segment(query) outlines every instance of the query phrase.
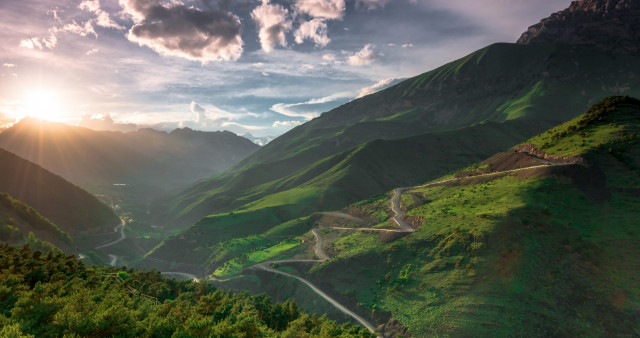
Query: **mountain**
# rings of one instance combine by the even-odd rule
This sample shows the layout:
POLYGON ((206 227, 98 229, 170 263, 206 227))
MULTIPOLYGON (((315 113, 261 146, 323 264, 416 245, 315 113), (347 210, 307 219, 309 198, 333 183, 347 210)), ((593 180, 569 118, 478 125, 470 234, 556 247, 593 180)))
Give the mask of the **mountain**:
POLYGON ((34 208, 40 214, 50 220, 63 231, 72 235, 110 231, 121 221, 111 209, 89 193, 35 164, 21 158, 0 148, 0 192, 4 192, 34 208))
POLYGON ((602 51, 624 54, 638 54, 640 50, 640 2, 633 0, 586 0, 572 2, 569 8, 542 20, 537 24, 531 27, 519 38, 518 43, 528 44, 543 43, 554 43, 588 45, 602 51))
MULTIPOLYGON (((267 196, 288 191, 303 184, 316 185, 318 176, 334 176, 323 182, 323 191, 335 191, 336 195, 349 196, 347 190, 355 193, 347 202, 352 202, 388 190, 394 186, 424 180, 427 172, 434 178, 462 164, 468 164, 499 150, 503 150, 554 125, 574 117, 605 96, 618 93, 640 95, 640 58, 626 55, 611 55, 583 46, 495 44, 461 59, 377 93, 350 102, 290 131, 260 149, 237 165, 221 174, 193 185, 158 207, 159 220, 171 224, 188 225, 207 215, 233 210, 267 196), (404 182, 393 181, 401 175, 389 174, 385 177, 366 178, 366 172, 374 168, 365 166, 360 172, 342 170, 355 157, 347 155, 367 148, 379 158, 399 158, 399 163, 384 163, 390 167, 412 167, 417 153, 410 148, 384 146, 392 142, 410 139, 440 139, 444 141, 433 148, 446 157, 422 158, 422 170, 403 177, 404 182), (357 179, 338 182, 340 174, 352 173, 357 179), (381 187, 361 192, 350 185, 355 183, 360 186, 381 187), (458 148, 459 143, 467 143, 469 148, 458 148), (457 162, 447 166, 454 156, 457 162), (483 141, 478 141, 478 134, 482 134, 483 141), (497 144, 503 148, 491 147, 497 144)), ((336 205, 313 205, 316 210, 336 205)))
POLYGON ((640 234, 637 220, 640 207, 640 100, 627 97, 609 97, 596 104, 584 114, 478 163, 421 185, 406 188, 365 200, 315 220, 305 228, 297 229, 299 237, 274 239, 276 245, 266 242, 270 236, 282 235, 274 232, 227 242, 228 250, 255 245, 245 256, 233 255, 217 272, 227 287, 246 286, 268 288, 275 294, 284 292, 271 281, 275 276, 242 269, 264 261, 302 257, 308 261, 279 262, 280 267, 305 278, 362 315, 379 322, 381 331, 413 336, 637 336, 640 332, 637 319, 640 314, 640 234), (329 259, 308 264, 318 250, 314 243, 307 244, 313 226, 329 259), (400 230, 389 207, 396 199, 404 216, 398 216, 412 231, 385 232, 380 229, 400 230), (365 227, 379 231, 345 230, 365 227), (268 256, 287 243, 286 249, 268 256))
POLYGON ((195 131, 188 128, 177 129, 170 133, 161 132, 150 129, 144 129, 127 133, 104 131, 98 131, 30 118, 26 118, 0 134, 0 147, 12 152, 44 167, 76 184, 83 186, 122 184, 159 187, 167 191, 178 188, 228 168, 256 150, 259 146, 230 132, 207 132, 195 131))
POLYGON ((66 252, 72 251, 74 246, 73 239, 67 234, 50 221, 43 217, 34 209, 4 193, 0 193, 0 242, 6 243, 17 244, 28 242, 32 248, 44 251, 54 248, 59 248, 66 252))

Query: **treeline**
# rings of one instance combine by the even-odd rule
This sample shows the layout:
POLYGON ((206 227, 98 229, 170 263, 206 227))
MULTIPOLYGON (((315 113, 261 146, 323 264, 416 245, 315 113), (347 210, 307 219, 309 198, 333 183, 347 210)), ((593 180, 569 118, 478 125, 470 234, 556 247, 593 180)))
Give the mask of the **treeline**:
POLYGON ((101 267, 88 267, 74 257, 58 251, 50 251, 46 254, 32 250, 29 244, 19 248, 6 244, 0 244, 0 337, 14 336, 58 337, 67 336, 175 337, 305 337, 312 336, 335 337, 373 337, 366 329, 348 324, 339 325, 323 316, 319 317, 302 312, 295 303, 290 301, 274 304, 265 295, 253 296, 247 293, 234 293, 214 288, 209 284, 163 278, 158 272, 129 270, 101 267))

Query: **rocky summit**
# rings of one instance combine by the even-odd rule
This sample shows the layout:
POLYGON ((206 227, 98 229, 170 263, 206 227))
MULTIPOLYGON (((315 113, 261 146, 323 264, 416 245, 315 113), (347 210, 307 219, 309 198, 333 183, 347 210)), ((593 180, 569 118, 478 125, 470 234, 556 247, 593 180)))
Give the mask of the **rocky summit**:
POLYGON ((640 0, 583 0, 581 1, 573 1, 569 8, 553 14, 549 17, 542 20, 537 24, 532 26, 522 34, 517 43, 523 44, 542 43, 556 43, 590 45, 602 51, 623 54, 640 54, 640 0))

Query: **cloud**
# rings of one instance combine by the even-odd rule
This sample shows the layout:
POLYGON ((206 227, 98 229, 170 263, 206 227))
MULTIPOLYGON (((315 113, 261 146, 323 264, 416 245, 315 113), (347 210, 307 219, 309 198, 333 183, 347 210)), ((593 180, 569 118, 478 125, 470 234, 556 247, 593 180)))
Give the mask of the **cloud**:
POLYGON ((93 48, 88 51, 86 53, 87 56, 94 54, 100 51, 99 50, 98 48, 93 48))
POLYGON ((174 56, 202 62, 203 64, 211 61, 236 60, 243 54, 243 41, 241 37, 241 23, 238 17, 228 12, 223 12, 210 8, 202 10, 192 6, 188 7, 179 1, 174 1, 169 4, 164 4, 157 0, 120 0, 120 4, 126 13, 133 17, 135 24, 129 31, 127 36, 130 41, 135 42, 142 46, 147 46, 160 54, 174 56))
POLYGON ((324 54, 322 57, 323 60, 329 62, 337 61, 336 60, 336 55, 334 54, 324 54))
POLYGON ((13 68, 18 67, 16 66, 18 65, 9 63, 5 63, 4 62, 3 67, 9 68, 13 68))
POLYGON ((286 127, 297 126, 302 124, 302 122, 298 121, 276 121, 271 125, 274 127, 280 127, 284 126, 286 127))
MULTIPOLYGON (((100 8, 100 4, 98 0, 84 0, 79 4, 77 8, 96 15, 95 17, 84 22, 78 23, 75 19, 68 23, 61 26, 55 26, 48 29, 49 36, 45 38, 33 37, 20 40, 19 47, 31 49, 51 49, 55 48, 58 42, 58 33, 69 33, 78 35, 83 37, 92 35, 98 39, 98 35, 95 30, 94 24, 107 28, 113 28, 121 30, 126 28, 118 24, 110 18, 108 13, 104 11, 100 8)), ((57 10, 49 10, 46 15, 52 15, 57 23, 62 24, 63 20, 59 16, 57 10)))
MULTIPOLYGON (((102 10, 100 6, 99 0, 83 0, 78 7, 78 8, 92 13, 96 15, 95 23, 99 26, 107 28, 112 28, 120 30, 124 30, 125 28, 124 26, 120 25, 111 19, 108 13, 102 10)), ((57 18, 57 14, 55 11, 54 14, 57 18)))
POLYGON ((345 0, 296 0, 295 7, 298 12, 307 14, 315 18, 329 19, 333 20, 338 19, 342 19, 344 15, 346 7, 345 6, 345 0))
POLYGON ((308 39, 314 42, 318 46, 325 47, 331 40, 327 34, 327 25, 322 19, 316 18, 309 21, 305 21, 301 23, 300 27, 296 30, 294 34, 296 43, 300 44, 304 42, 304 40, 308 39))
POLYGON ((379 7, 384 7, 388 2, 389 4, 390 0, 357 0, 357 4, 361 6, 367 7, 367 9, 371 10, 375 9, 379 7))
POLYGON ((348 64, 355 66, 370 65, 373 61, 382 55, 378 53, 371 49, 376 46, 372 44, 366 44, 364 48, 348 58, 347 60, 348 64))
POLYGON ((285 104, 286 103, 280 103, 273 105, 270 109, 273 111, 286 116, 295 117, 302 117, 308 120, 319 116, 323 112, 335 107, 338 104, 346 103, 348 99, 353 97, 353 92, 341 92, 325 97, 312 99, 305 102, 285 104))
POLYGON ((251 17, 259 28, 259 37, 263 51, 270 53, 276 45, 280 45, 286 48, 286 40, 285 33, 291 30, 292 26, 292 22, 289 16, 288 10, 279 5, 275 5, 269 4, 269 0, 262 0, 262 4, 254 9, 251 15, 251 17))
POLYGON ((187 127, 198 130, 228 130, 238 134, 250 131, 261 130, 265 127, 242 124, 236 121, 246 116, 258 117, 258 114, 248 113, 244 113, 234 114, 213 105, 202 106, 193 100, 189 106, 191 112, 196 114, 195 120, 186 120, 171 122, 163 122, 152 127, 164 130, 187 127))
POLYGON ((190 104, 190 108, 191 112, 197 115, 196 120, 197 123, 201 123, 205 121, 206 119, 206 110, 194 101, 193 100, 190 104))
POLYGON ((399 82, 400 80, 389 78, 390 79, 386 79, 382 80, 371 86, 360 89, 356 98, 360 98, 374 93, 382 89, 389 87, 394 84, 399 82))
POLYGON ((35 37, 24 39, 20 41, 19 47, 22 47, 30 49, 41 49, 45 48, 52 49, 57 45, 58 40, 56 34, 58 30, 55 27, 49 30, 49 34, 50 33, 48 38, 41 38, 35 37))
POLYGON ((55 29, 57 33, 57 31, 70 32, 68 33, 76 34, 83 37, 85 36, 92 35, 97 38, 98 36, 94 28, 91 19, 80 26, 74 19, 71 24, 66 24, 60 29, 55 29))
POLYGON ((115 122, 109 114, 103 115, 97 115, 83 114, 78 126, 100 131, 114 131, 127 132, 136 131, 138 128, 136 124, 130 123, 123 123, 115 122))

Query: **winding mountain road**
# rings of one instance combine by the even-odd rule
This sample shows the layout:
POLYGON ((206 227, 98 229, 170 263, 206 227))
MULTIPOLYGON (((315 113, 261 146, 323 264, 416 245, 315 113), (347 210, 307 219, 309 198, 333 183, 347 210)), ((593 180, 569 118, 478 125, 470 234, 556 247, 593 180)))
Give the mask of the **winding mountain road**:
POLYGON ((317 294, 326 300, 335 307, 342 312, 348 315, 353 318, 366 328, 371 332, 374 333, 376 329, 375 326, 357 314, 353 312, 335 300, 313 284, 307 280, 298 276, 279 270, 272 268, 270 265, 279 261, 274 262, 266 262, 255 265, 254 268, 259 269, 273 273, 283 275, 291 278, 295 278, 306 285, 310 288, 317 294))
POLYGON ((401 202, 401 197, 403 192, 406 191, 406 188, 398 188, 394 190, 394 195, 391 200, 391 208, 394 213, 392 219, 402 230, 402 232, 413 232, 416 230, 412 226, 405 222, 404 219, 406 217, 406 213, 402 210, 400 206, 401 202))
POLYGON ((316 239, 316 244, 314 248, 314 252, 317 257, 322 261, 328 260, 330 259, 329 257, 326 253, 323 248, 324 241, 324 237, 318 232, 318 229, 312 229, 311 231, 315 237, 316 239))
MULTIPOLYGON (((521 171, 553 166, 570 165, 568 164, 557 164, 544 160, 540 161, 546 164, 503 171, 445 180, 412 187, 399 188, 393 189, 393 195, 391 199, 391 209, 395 215, 391 218, 401 229, 394 229, 360 228, 336 227, 327 227, 331 229, 361 231, 384 232, 411 233, 416 230, 409 224, 404 221, 406 213, 401 207, 401 197, 404 192, 411 189, 432 187, 458 181, 469 178, 493 176, 521 171)), ((317 294, 326 300, 340 311, 350 316, 367 328, 370 332, 375 333, 375 326, 357 314, 347 308, 328 295, 309 281, 301 277, 279 270, 273 268, 272 264, 303 262, 323 262, 331 258, 323 250, 324 241, 324 237, 318 232, 319 228, 315 228, 310 230, 316 239, 316 243, 314 249, 314 254, 319 258, 315 260, 309 259, 304 260, 298 259, 292 259, 262 262, 251 267, 262 270, 296 279, 308 286, 317 294)), ((337 212, 327 212, 322 214, 330 216, 347 218, 353 220, 361 220, 345 213, 337 212)))
POLYGON ((125 231, 124 233, 125 220, 121 218, 121 223, 117 226, 114 228, 114 232, 117 233, 119 232, 119 236, 120 235, 118 239, 112 242, 96 247, 95 249, 100 249, 108 247, 116 244, 120 242, 126 238, 125 231))

